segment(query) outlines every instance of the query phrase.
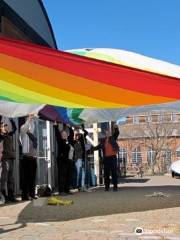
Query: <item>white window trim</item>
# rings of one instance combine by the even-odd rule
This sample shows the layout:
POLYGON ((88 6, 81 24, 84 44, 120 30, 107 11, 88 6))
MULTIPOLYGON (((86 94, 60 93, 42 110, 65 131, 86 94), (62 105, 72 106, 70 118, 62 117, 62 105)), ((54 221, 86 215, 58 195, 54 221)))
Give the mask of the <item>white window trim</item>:
POLYGON ((134 164, 138 164, 136 163, 142 162, 142 155, 141 151, 137 148, 135 148, 132 152, 132 163, 134 164), (139 160, 138 155, 139 153, 140 158, 139 160), (135 157, 135 162, 134 159, 134 155, 135 157))
POLYGON ((153 164, 154 161, 153 156, 154 156, 153 153, 155 153, 154 149, 153 151, 151 147, 151 149, 147 151, 147 162, 149 163, 148 155, 150 152, 150 164, 153 164))
POLYGON ((139 124, 140 123, 139 120, 139 116, 133 116, 133 124, 139 124))

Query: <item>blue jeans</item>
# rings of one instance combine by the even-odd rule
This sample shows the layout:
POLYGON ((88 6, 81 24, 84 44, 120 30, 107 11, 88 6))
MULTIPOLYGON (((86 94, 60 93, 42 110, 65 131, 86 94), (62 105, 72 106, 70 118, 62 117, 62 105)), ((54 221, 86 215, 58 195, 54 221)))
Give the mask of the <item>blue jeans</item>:
POLYGON ((77 180, 76 184, 77 182, 77 187, 80 188, 80 187, 84 188, 85 186, 85 170, 83 165, 83 161, 82 159, 78 159, 75 163, 76 170, 77 176, 77 180))

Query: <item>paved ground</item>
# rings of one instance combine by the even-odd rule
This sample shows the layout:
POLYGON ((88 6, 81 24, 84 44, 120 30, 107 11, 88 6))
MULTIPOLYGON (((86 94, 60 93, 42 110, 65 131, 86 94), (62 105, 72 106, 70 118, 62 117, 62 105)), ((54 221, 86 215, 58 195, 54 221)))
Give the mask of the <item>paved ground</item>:
POLYGON ((42 240, 75 240, 116 239, 175 239, 180 239, 180 179, 173 179, 167 175, 163 177, 156 177, 140 179, 134 178, 129 178, 125 179, 120 183, 118 192, 104 192, 104 188, 97 188, 93 193, 76 193, 72 196, 65 197, 68 199, 72 199, 75 203, 70 206, 47 206, 47 198, 42 198, 32 202, 27 202, 0 207, 0 239, 4 239, 42 240), (140 227, 144 230, 144 235, 135 235, 135 228, 140 227))

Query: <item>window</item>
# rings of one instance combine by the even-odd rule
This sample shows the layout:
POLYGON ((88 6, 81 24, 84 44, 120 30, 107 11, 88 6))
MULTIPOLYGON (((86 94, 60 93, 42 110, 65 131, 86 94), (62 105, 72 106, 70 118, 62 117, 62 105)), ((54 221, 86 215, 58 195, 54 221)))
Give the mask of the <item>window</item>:
POLYGON ((166 150, 164 154, 164 162, 167 164, 171 163, 171 150, 166 150))
POLYGON ((177 122, 178 121, 177 116, 177 114, 173 113, 171 116, 171 121, 173 122, 177 122))
POLYGON ((179 122, 180 120, 180 114, 176 114, 177 122, 179 122))
POLYGON ((152 115, 152 122, 158 122, 158 115, 152 115))
POLYGON ((177 129, 173 129, 172 132, 172 136, 177 136, 178 134, 178 130, 177 129))
POLYGON ((170 114, 164 114, 163 119, 164 117, 163 121, 164 119, 164 122, 170 122, 172 118, 170 114))
POLYGON ((159 115, 158 116, 158 122, 161 122, 159 123, 163 122, 164 118, 165 117, 161 114, 159 115))
POLYGON ((134 164, 138 164, 142 162, 142 157, 140 149, 140 147, 135 148, 132 152, 132 163, 134 164))
POLYGON ((133 122, 133 118, 131 117, 127 117, 127 122, 128 124, 132 124, 133 122))
POLYGON ((134 116, 133 119, 133 123, 135 124, 139 124, 139 116, 134 116))
POLYGON ((152 117, 153 116, 149 115, 147 116, 146 117, 146 122, 151 123, 152 121, 152 117))
POLYGON ((154 163, 155 157, 155 151, 153 151, 152 147, 148 147, 147 156, 147 161, 149 165, 152 165, 154 163))
POLYGON ((140 116, 139 119, 140 124, 141 123, 145 123, 146 121, 146 117, 144 116, 140 116))
POLYGON ((121 160, 125 159, 126 161, 127 157, 127 154, 126 149, 122 148, 119 148, 119 159, 121 160))
POLYGON ((180 158, 180 148, 179 146, 176 150, 176 157, 179 158, 180 158))

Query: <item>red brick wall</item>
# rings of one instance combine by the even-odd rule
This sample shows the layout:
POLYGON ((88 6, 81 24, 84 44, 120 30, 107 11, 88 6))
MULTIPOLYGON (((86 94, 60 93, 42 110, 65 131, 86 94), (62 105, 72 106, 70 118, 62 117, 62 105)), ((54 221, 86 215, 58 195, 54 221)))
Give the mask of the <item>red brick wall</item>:
MULTIPOLYGON (((147 159, 147 152, 148 140, 134 139, 119 139, 118 143, 119 147, 124 148, 126 149, 127 153, 127 167, 133 166, 132 165, 132 153, 133 149, 139 146, 140 146, 142 158, 142 161, 143 165, 147 165, 148 164, 147 159)), ((169 144, 169 149, 170 149, 172 154, 171 155, 171 162, 173 162, 179 160, 180 160, 176 155, 176 150, 179 146, 180 148, 180 138, 173 137, 169 140, 172 140, 170 146, 169 144)))

